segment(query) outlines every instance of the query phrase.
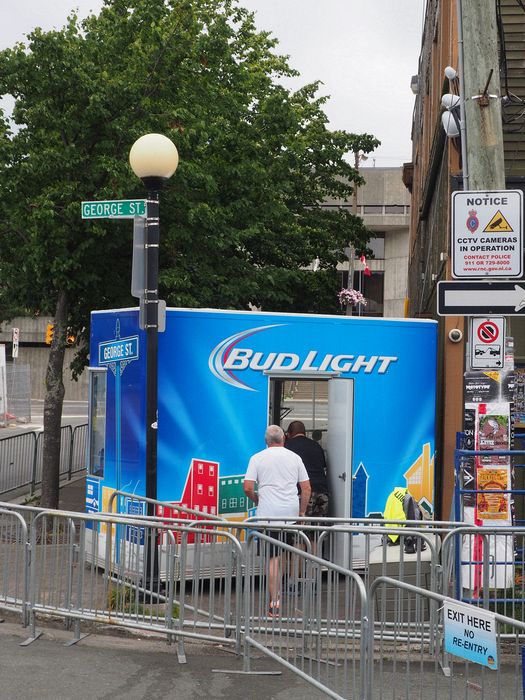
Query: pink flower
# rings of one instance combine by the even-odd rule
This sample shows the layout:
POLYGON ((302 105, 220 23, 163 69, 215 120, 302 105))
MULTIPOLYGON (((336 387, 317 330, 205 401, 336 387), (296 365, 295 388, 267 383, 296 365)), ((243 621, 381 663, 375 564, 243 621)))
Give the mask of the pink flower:
POLYGON ((346 305, 356 306, 359 304, 366 306, 367 302, 365 298, 361 292, 351 288, 349 289, 343 288, 338 294, 339 301, 341 306, 346 305))

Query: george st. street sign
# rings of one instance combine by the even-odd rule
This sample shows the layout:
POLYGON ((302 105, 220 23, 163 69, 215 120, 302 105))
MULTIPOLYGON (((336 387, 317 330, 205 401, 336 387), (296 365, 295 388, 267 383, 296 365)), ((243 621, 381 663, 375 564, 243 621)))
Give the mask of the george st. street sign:
POLYGON ((137 200, 120 200, 84 201, 81 203, 82 213, 82 219, 117 218, 123 218, 146 217, 146 199, 139 199, 137 200))

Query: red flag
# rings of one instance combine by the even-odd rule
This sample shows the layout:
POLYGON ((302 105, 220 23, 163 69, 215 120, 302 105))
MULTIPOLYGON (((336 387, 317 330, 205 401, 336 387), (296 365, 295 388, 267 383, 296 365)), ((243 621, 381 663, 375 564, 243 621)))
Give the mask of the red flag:
POLYGON ((364 275, 368 277, 369 277, 373 274, 372 273, 369 267, 368 267, 365 255, 361 255, 360 257, 360 261, 364 266, 364 275))

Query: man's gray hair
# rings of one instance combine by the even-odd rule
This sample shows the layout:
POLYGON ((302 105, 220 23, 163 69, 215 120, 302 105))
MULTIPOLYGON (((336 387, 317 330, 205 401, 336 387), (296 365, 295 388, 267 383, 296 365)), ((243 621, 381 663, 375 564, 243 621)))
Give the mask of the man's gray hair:
POLYGON ((266 429, 265 436, 265 441, 267 446, 278 444, 283 444, 285 438, 283 429, 279 426, 275 425, 271 425, 266 429))

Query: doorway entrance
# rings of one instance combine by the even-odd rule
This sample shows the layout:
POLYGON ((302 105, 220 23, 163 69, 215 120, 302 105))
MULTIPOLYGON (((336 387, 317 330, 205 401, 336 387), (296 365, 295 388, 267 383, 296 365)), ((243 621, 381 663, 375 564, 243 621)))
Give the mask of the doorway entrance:
POLYGON ((307 436, 319 442, 325 451, 327 456, 329 486, 332 493, 332 514, 336 517, 350 518, 352 511, 352 466, 353 444, 354 402, 353 380, 333 376, 300 378, 293 376, 270 376, 269 409, 269 422, 280 426, 286 431, 288 425, 295 419, 304 422, 307 436))
POLYGON ((301 379, 286 377, 270 377, 269 423, 282 426, 284 431, 293 420, 299 420, 303 422, 306 428, 307 436, 319 442, 326 449, 328 422, 328 387, 329 377, 318 379, 301 379))
MULTIPOLYGON (((270 376, 269 409, 269 423, 280 425, 285 430, 294 419, 304 422, 307 436, 319 442, 325 451, 327 460, 330 494, 330 513, 333 517, 350 518, 354 511, 359 512, 361 508, 355 500, 366 502, 366 494, 362 492, 366 485, 356 481, 354 490, 352 465, 353 455, 354 395, 354 380, 332 376, 299 378, 291 375, 284 377, 270 376)), ((342 535, 338 535, 332 538, 332 560, 343 566, 348 566, 352 556, 350 538, 342 535)))

